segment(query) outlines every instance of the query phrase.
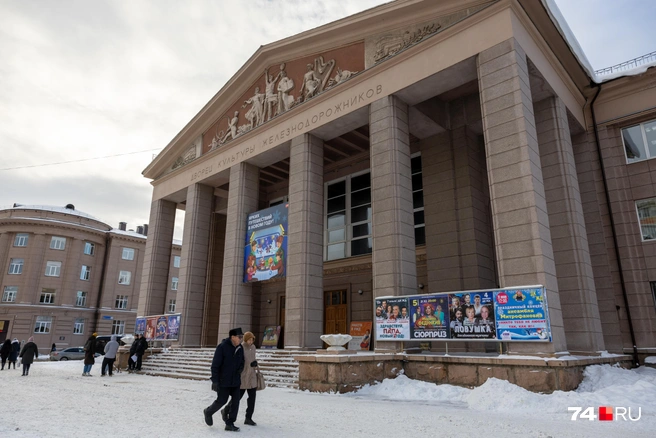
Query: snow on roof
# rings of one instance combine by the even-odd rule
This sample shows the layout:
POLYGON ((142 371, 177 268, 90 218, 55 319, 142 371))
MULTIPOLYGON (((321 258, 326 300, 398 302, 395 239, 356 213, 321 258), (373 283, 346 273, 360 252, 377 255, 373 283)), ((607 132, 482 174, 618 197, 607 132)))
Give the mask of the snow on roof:
POLYGON ((133 231, 126 231, 115 228, 113 228, 108 232, 112 233, 133 237, 146 239, 148 237, 144 235, 133 231))
POLYGON ((88 214, 81 211, 64 207, 43 205, 28 205, 14 204, 14 206, 6 209, 23 210, 40 210, 49 211, 73 215, 101 222, 100 220, 88 214))
POLYGON ((611 73, 600 75, 596 75, 595 82, 602 83, 614 79, 621 77, 628 76, 636 76, 645 73, 649 68, 656 67, 656 60, 628 69, 622 70, 611 73))

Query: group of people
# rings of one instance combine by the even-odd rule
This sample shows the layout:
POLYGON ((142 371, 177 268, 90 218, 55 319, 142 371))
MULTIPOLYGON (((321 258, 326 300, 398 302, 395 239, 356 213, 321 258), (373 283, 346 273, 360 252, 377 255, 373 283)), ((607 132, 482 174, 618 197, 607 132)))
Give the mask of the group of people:
MULTIPOLYGON (((135 333, 135 339, 130 348, 130 356, 128 360, 128 372, 141 371, 142 358, 148 347, 147 339, 142 335, 135 333)), ((104 355, 101 367, 101 376, 113 376, 114 365, 120 345, 118 341, 118 335, 113 335, 110 341, 105 344, 103 353, 104 355)), ((95 363, 95 356, 98 352, 97 333, 93 333, 88 339, 84 346, 85 357, 84 360, 84 368, 82 376, 92 376, 90 373, 92 368, 95 363)))
POLYGON ((393 321, 409 319, 408 311, 407 306, 396 304, 388 304, 387 300, 383 300, 376 308, 376 320, 386 320, 393 321))
POLYGON ((34 342, 34 338, 30 337, 21 350, 20 344, 17 338, 14 338, 13 341, 6 339, 0 348, 0 356, 2 363, 2 370, 4 370, 6 364, 8 370, 11 369, 11 365, 13 364, 13 368, 16 369, 16 362, 20 356, 23 370, 22 376, 27 376, 31 365, 38 356, 38 348, 34 342))
POLYGON ((213 359, 211 369, 212 390, 217 392, 217 399, 203 411, 205 422, 209 427, 213 425, 213 415, 220 410, 226 431, 239 431, 239 427, 235 426, 239 408, 240 399, 248 392, 246 416, 244 424, 254 426, 253 416, 256 398, 258 365, 256 358, 255 335, 250 332, 243 333, 241 328, 234 328, 229 331, 229 336, 223 340, 216 348, 213 359))

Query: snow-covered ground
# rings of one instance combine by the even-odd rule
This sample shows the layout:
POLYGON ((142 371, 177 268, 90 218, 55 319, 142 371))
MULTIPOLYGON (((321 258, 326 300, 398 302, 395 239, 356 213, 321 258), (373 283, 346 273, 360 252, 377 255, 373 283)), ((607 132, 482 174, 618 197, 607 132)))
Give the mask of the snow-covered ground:
MULTIPOLYGON (((437 385, 411 380, 404 376, 364 388, 353 394, 321 394, 273 388, 258 392, 254 420, 259 424, 255 427, 243 425, 245 401, 241 405, 237 424, 241 429, 238 436, 267 437, 431 437, 605 437, 652 436, 656 426, 656 369, 644 368, 629 371, 609 366, 587 367, 585 380, 576 392, 557 392, 550 395, 535 394, 501 380, 491 379, 479 388, 469 389, 448 385, 437 385), (641 407, 641 419, 636 422, 623 421, 605 422, 584 420, 572 421, 568 406, 595 407, 595 415, 599 406, 631 407, 633 417, 637 417, 637 408, 641 407)), ((225 431, 219 414, 215 415, 214 428, 204 425, 202 410, 215 398, 209 383, 123 373, 101 379, 99 365, 94 366, 91 378, 82 376, 82 361, 63 362, 35 362, 28 377, 22 377, 20 369, 0 371, 0 437, 72 437, 97 436, 136 437, 211 437, 232 435, 225 431)))

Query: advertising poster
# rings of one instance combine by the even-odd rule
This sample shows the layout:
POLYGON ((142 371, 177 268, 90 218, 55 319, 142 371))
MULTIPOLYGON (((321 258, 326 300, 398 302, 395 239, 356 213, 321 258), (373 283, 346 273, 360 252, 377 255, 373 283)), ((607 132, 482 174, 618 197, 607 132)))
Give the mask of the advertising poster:
POLYGON ((351 341, 349 341, 348 348, 350 350, 369 351, 371 343, 371 339, 372 321, 361 321, 359 322, 351 322, 349 333, 352 337, 351 341))
POLYGON ((408 301, 407 297, 400 298, 394 297, 375 300, 376 314, 375 320, 376 328, 376 340, 410 340, 410 319, 408 301))
POLYGON ((162 340, 166 339, 167 328, 168 322, 168 318, 165 316, 161 316, 157 318, 156 330, 155 339, 158 340, 162 340))
POLYGON ((248 214, 244 258, 244 283, 286 277, 285 271, 287 255, 287 234, 288 202, 248 214))
POLYGON ((136 319, 135 328, 135 333, 142 334, 144 334, 146 330, 146 319, 145 317, 141 317, 136 319))
POLYGON ((266 349, 277 349, 278 343, 280 336, 281 326, 266 326, 265 328, 261 346, 261 348, 266 349))
POLYGON ((409 297, 411 318, 411 339, 423 340, 426 339, 445 339, 449 338, 449 323, 450 317, 448 309, 449 300, 447 295, 429 295, 431 296, 409 297))
POLYGON ((466 292, 449 294, 449 306, 451 319, 450 324, 450 339, 496 339, 496 333, 494 317, 494 292, 490 291, 477 291, 475 292, 466 292))
POLYGON ((547 312, 546 295, 543 287, 533 287, 524 289, 505 289, 494 292, 494 301, 497 339, 504 341, 551 341, 550 329, 547 312))
POLYGON ((156 316, 154 317, 147 317, 146 320, 146 325, 145 336, 147 340, 153 340, 155 337, 157 323, 158 317, 156 316))
POLYGON ((167 328, 166 339, 171 340, 177 340, 179 335, 180 315, 168 315, 168 321, 167 328))

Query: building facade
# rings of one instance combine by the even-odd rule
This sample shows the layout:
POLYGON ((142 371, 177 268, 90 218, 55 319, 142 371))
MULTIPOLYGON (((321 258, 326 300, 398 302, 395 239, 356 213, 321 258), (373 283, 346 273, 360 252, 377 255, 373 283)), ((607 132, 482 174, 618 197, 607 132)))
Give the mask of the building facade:
MULTIPOLYGON (((600 85, 552 2, 527 0, 409 0, 392 2, 260 48, 143 172, 154 186, 138 314, 160 314, 166 309, 172 235, 176 208, 186 210, 177 302, 181 316, 180 343, 183 347, 212 346, 235 325, 261 334, 266 325, 284 326, 284 348, 319 348, 321 334, 347 331, 350 321, 372 321, 374 298, 538 284, 546 287, 553 341, 548 344, 514 343, 505 347, 512 353, 559 355, 565 352, 595 355, 599 351, 646 353, 656 348, 656 316, 650 281, 656 280, 650 228, 656 177, 649 148, 656 93, 653 70, 600 85), (244 282, 244 248, 248 214, 282 202, 288 205, 286 277, 257 282, 244 282), (627 149, 623 134, 645 144, 627 149)), ((452 342, 449 350, 483 350, 483 344, 452 342)), ((393 342, 378 342, 376 351, 399 350, 408 346, 393 342)))
MULTIPOLYGON (((53 343, 59 348, 83 345, 90 334, 96 332, 101 335, 131 333, 134 329, 146 243, 143 226, 138 227, 138 232, 125 230, 125 223, 121 223, 118 230, 70 205, 66 207, 16 205, 12 208, 0 210, 0 260, 3 270, 0 276, 2 291, 0 306, 1 339, 16 338, 24 340, 33 335, 42 353, 47 353, 53 343)), ((178 271, 180 246, 175 244, 172 251, 168 297, 175 311, 175 277, 178 271)))

